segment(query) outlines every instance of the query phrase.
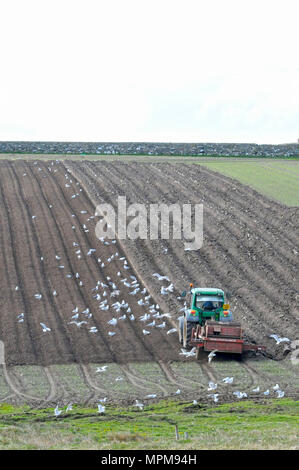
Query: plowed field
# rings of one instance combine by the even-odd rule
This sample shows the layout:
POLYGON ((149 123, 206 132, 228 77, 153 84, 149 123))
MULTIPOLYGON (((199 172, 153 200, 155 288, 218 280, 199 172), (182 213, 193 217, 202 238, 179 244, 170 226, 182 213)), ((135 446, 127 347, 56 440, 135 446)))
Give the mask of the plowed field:
MULTIPOLYGON (((89 402, 102 395, 126 400, 155 393, 158 397, 173 395, 179 387, 187 397, 197 394, 207 397, 206 387, 209 380, 221 380, 223 374, 240 376, 236 386, 250 387, 258 383, 271 386, 272 381, 281 379, 291 396, 296 395, 297 366, 289 359, 296 354, 298 334, 298 255, 298 209, 287 207, 269 200, 251 189, 196 165, 157 163, 112 162, 8 161, 0 161, 0 207, 1 225, 0 244, 1 294, 0 339, 3 343, 5 355, 0 376, 0 401, 51 402, 73 400, 89 402), (208 366, 206 359, 199 362, 181 357, 177 333, 167 333, 175 326, 183 304, 177 297, 190 284, 220 287, 230 292, 234 318, 241 321, 248 339, 267 346, 266 357, 246 358, 240 363, 233 359, 218 358, 208 366), (95 208, 98 203, 107 202, 115 206, 119 195, 127 197, 127 203, 204 203, 204 244, 199 251, 185 251, 182 240, 112 240, 104 242, 97 239, 95 233, 95 208), (153 278, 153 273, 166 274, 175 288, 167 295, 161 295, 160 288, 170 283, 153 278), (273 333, 288 337, 291 342, 278 344, 268 336, 273 333), (153 312, 160 313, 153 326, 147 326, 154 320, 153 312), (144 322, 142 318, 152 308, 151 317, 144 322), (117 326, 107 323, 113 318, 117 318, 117 326), (102 365, 108 366, 105 372, 96 371, 102 365), (171 318, 161 316, 170 311, 171 318)), ((221 400, 233 399, 226 387, 221 400)))

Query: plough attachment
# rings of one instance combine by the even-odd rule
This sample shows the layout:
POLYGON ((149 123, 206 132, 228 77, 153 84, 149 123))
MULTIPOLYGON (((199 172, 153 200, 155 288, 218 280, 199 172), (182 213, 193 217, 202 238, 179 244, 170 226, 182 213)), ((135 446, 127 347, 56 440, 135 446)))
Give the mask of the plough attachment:
POLYGON ((260 345, 252 344, 246 342, 243 337, 243 331, 239 322, 223 322, 208 320, 203 326, 197 325, 197 327, 192 330, 190 345, 194 347, 195 345, 198 349, 202 349, 205 351, 211 351, 216 350, 219 352, 241 354, 245 351, 259 351, 257 352, 265 351, 265 347, 260 345))

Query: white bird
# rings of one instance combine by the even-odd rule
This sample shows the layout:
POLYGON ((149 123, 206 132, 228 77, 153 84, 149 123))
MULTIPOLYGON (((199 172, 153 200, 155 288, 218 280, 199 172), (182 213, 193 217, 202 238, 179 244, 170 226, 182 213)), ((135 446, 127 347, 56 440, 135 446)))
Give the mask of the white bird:
POLYGON ((53 292, 53 296, 57 296, 57 291, 55 289, 53 292))
POLYGON ((43 332, 47 332, 52 330, 43 323, 40 323, 41 327, 42 325, 43 332))
POLYGON ((181 351, 180 355, 182 355, 186 357, 191 357, 196 355, 196 347, 193 347, 190 351, 184 350, 186 349, 181 349, 181 351))
POLYGON ((140 299, 137 303, 142 306, 143 306, 147 305, 146 301, 145 303, 143 299, 140 299))
POLYGON ((229 384, 233 383, 234 378, 232 377, 224 377, 226 378, 222 379, 223 382, 227 384, 229 384))
POLYGON ((99 367, 97 368, 96 372, 99 373, 105 372, 108 367, 108 365, 103 365, 105 366, 99 367))
POLYGON ((282 342, 290 342, 290 339, 289 339, 285 337, 282 338, 275 334, 273 334, 268 337, 275 339, 276 343, 276 344, 280 344, 282 342))
POLYGON ((97 333, 98 331, 99 330, 95 327, 91 327, 89 331, 92 333, 97 333))
POLYGON ((218 398, 219 394, 209 394, 208 396, 213 398, 214 402, 218 402, 220 400, 218 398))
POLYGON ((214 390, 217 389, 217 383, 215 383, 212 381, 210 381, 209 384, 208 391, 214 390))
POLYGON ((276 385, 272 387, 274 391, 276 391, 280 389, 279 385, 277 383, 276 385))
POLYGON ((62 258, 60 256, 56 255, 55 256, 56 260, 60 260, 62 258))
POLYGON ((255 392, 253 393, 258 393, 260 391, 260 387, 259 386, 257 387, 251 391, 255 392))
POLYGON ((66 412, 71 411, 73 409, 72 404, 73 403, 71 403, 67 405, 66 412))
POLYGON ((145 326, 149 327, 154 327, 155 325, 155 320, 154 319, 153 321, 145 326))
POLYGON ((198 404, 197 400, 193 400, 193 405, 197 405, 198 404))
POLYGON ((153 276, 155 277, 160 281, 166 279, 164 280, 170 281, 168 277, 167 276, 163 276, 158 273, 154 273, 153 276))
POLYGON ((104 406, 100 404, 98 404, 98 413, 102 414, 105 413, 105 406, 104 406))
POLYGON ((112 319, 107 322, 109 324, 115 326, 117 323, 117 319, 113 317, 112 319))
POLYGON ((125 314, 123 315, 117 319, 121 320, 125 320, 127 317, 125 316, 127 315, 125 314))
POLYGON ((210 363, 212 361, 213 357, 217 356, 216 355, 216 352, 219 350, 214 350, 210 352, 208 356, 208 362, 210 363))
POLYGON ((100 399, 98 400, 102 403, 105 403, 107 401, 107 397, 103 397, 105 398, 100 399))
POLYGON ((281 398, 284 397, 285 394, 284 391, 278 390, 276 390, 277 396, 277 398, 281 398))
POLYGON ((123 379, 124 378, 120 376, 116 378, 115 381, 122 381, 123 379))
POLYGON ((146 314, 144 315, 139 317, 140 319, 140 321, 144 322, 148 320, 150 318, 150 314, 146 314))
POLYGON ((42 298, 42 294, 37 293, 36 295, 35 293, 35 298, 39 300, 40 299, 42 298))
POLYGON ((166 323, 164 322, 158 325, 155 326, 158 328, 162 328, 162 329, 166 327, 166 323))
POLYGON ((145 335, 149 335, 150 333, 150 332, 144 329, 143 330, 143 334, 145 335))
POLYGON ((54 412, 55 416, 59 416, 62 412, 62 410, 59 410, 58 404, 54 410, 54 412))
POLYGON ((173 328, 169 330, 168 329, 167 334, 171 334, 177 331, 177 329, 175 328, 173 328))
POLYGON ((144 408, 144 404, 143 404, 137 400, 135 400, 135 402, 134 406, 135 406, 142 410, 144 408))
POLYGON ((264 395, 267 395, 265 396, 269 395, 270 392, 268 388, 264 393, 263 391, 264 395))
POLYGON ((174 393, 178 395, 179 394, 181 394, 181 390, 180 389, 176 389, 178 390, 174 393))
POLYGON ((145 397, 146 398, 155 398, 158 396, 155 394, 150 394, 145 397))
POLYGON ((131 313, 130 317, 129 317, 131 321, 134 321, 135 320, 135 316, 132 314, 131 313))
POLYGON ((117 333, 109 331, 108 334, 108 335, 112 337, 113 336, 117 333))
POLYGON ((79 329, 82 325, 83 324, 87 324, 87 322, 83 320, 83 321, 78 322, 74 320, 74 321, 69 322, 69 324, 76 324, 76 325, 79 329))
POLYGON ((247 394, 244 392, 236 391, 232 393, 236 396, 237 396, 237 398, 241 399, 247 397, 247 394))

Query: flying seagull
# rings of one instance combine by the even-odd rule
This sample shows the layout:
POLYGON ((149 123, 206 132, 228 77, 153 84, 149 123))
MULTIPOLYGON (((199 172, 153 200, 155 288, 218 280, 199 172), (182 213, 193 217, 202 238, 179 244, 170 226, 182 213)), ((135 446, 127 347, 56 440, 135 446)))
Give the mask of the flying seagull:
POLYGON ((210 352, 208 356, 208 362, 210 363, 212 360, 216 355, 216 352, 219 350, 214 350, 210 352))

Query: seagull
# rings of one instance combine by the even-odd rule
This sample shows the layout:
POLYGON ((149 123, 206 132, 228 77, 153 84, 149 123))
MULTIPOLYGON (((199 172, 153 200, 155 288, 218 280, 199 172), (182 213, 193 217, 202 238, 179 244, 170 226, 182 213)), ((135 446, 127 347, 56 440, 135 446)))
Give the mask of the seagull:
POLYGON ((98 413, 102 414, 105 413, 105 406, 104 406, 100 404, 98 404, 98 413))
POLYGON ((155 320, 152 320, 154 321, 146 325, 148 327, 154 327, 155 325, 155 320))
POLYGON ((169 330, 168 329, 167 334, 171 334, 177 331, 177 329, 175 328, 173 328, 169 330))
POLYGON ((124 378, 120 376, 116 378, 115 381, 122 381, 123 379, 124 378))
POLYGON ((197 405, 198 404, 197 400, 193 400, 193 405, 197 405))
POLYGON ((43 332, 47 332, 52 330, 43 323, 40 323, 41 327, 42 325, 43 332))
POLYGON ((181 394, 181 390, 179 389, 174 393, 178 395, 181 394))
POLYGON ((260 387, 259 386, 257 387, 251 391, 254 391, 252 392, 258 393, 260 391, 260 387))
POLYGON ((113 336, 117 333, 109 331, 108 334, 108 335, 112 337, 113 336))
POLYGON ((35 293, 35 298, 39 300, 40 299, 42 298, 42 294, 38 293, 36 295, 35 293))
POLYGON ((190 351, 184 350, 186 349, 181 349, 181 351, 180 355, 182 355, 186 357, 190 357, 195 356, 196 352, 196 347, 193 347, 190 351))
POLYGON ((233 383, 234 378, 232 377, 224 377, 226 378, 222 379, 223 382, 227 384, 229 384, 233 383))
POLYGON ((105 403, 107 401, 107 397, 103 397, 105 398, 100 399, 98 400, 102 403, 105 403))
POLYGON ((54 410, 54 412, 55 416, 59 416, 62 412, 62 410, 59 410, 58 406, 58 404, 54 410))
POLYGON ((218 398, 219 394, 209 394, 208 396, 213 398, 214 402, 218 402, 219 399, 218 398))
POLYGON ((146 314, 143 316, 139 317, 140 319, 140 321, 144 322, 148 320, 150 318, 150 314, 146 314))
POLYGON ((290 339, 289 339, 285 337, 282 338, 275 334, 273 334, 268 337, 275 339, 276 343, 276 344, 280 344, 282 342, 290 342, 290 339))
POLYGON ((219 350, 214 350, 210 352, 208 356, 208 362, 210 363, 212 361, 213 357, 217 356, 216 355, 216 352, 219 350))
POLYGON ((146 398, 155 398, 158 396, 155 394, 150 394, 145 397, 146 398))
POLYGON ((137 400, 135 400, 135 402, 134 406, 135 406, 142 410, 144 408, 144 404, 141 403, 137 400))
POLYGON ((158 325, 155 326, 158 328, 163 328, 161 329, 165 328, 166 324, 164 321, 163 323, 162 323, 158 325))
POLYGON ((98 367, 96 371, 97 372, 101 372, 99 373, 104 372, 105 372, 108 366, 109 365, 105 365, 101 367, 98 367))
POLYGON ((67 404, 66 412, 71 411, 73 409, 72 404, 71 402, 68 406, 67 404))
POLYGON ((53 296, 57 296, 57 291, 55 289, 53 292, 53 296))
POLYGON ((153 276, 155 277, 160 281, 165 279, 166 280, 170 282, 169 278, 167 276, 163 276, 158 273, 154 273, 153 276))
POLYGON ((217 383, 215 383, 211 381, 210 380, 209 385, 208 391, 217 389, 217 383))
POLYGON ((111 320, 107 322, 109 324, 115 326, 117 323, 117 319, 116 318, 112 318, 111 320))
POLYGON ((285 394, 284 391, 278 390, 276 390, 277 396, 277 398, 281 398, 284 397, 285 394))
POLYGON ((277 383, 276 385, 272 387, 274 391, 276 391, 280 389, 279 385, 277 383))
POLYGON ((143 334, 145 335, 149 335, 150 333, 150 332, 144 329, 143 330, 143 334))
POLYGON ((87 323, 86 321, 82 321, 78 322, 76 321, 72 321, 68 323, 72 324, 76 324, 76 325, 78 328, 81 327, 82 324, 87 324, 87 323))
POLYGON ((264 393, 264 395, 267 395, 265 396, 269 395, 270 392, 268 388, 264 393))
POLYGON ((240 398, 239 399, 247 397, 247 394, 244 392, 236 391, 232 393, 236 396, 238 397, 236 398, 240 398))
POLYGON ((130 317, 129 317, 131 321, 134 321, 135 320, 135 316, 132 314, 131 313, 130 317))

